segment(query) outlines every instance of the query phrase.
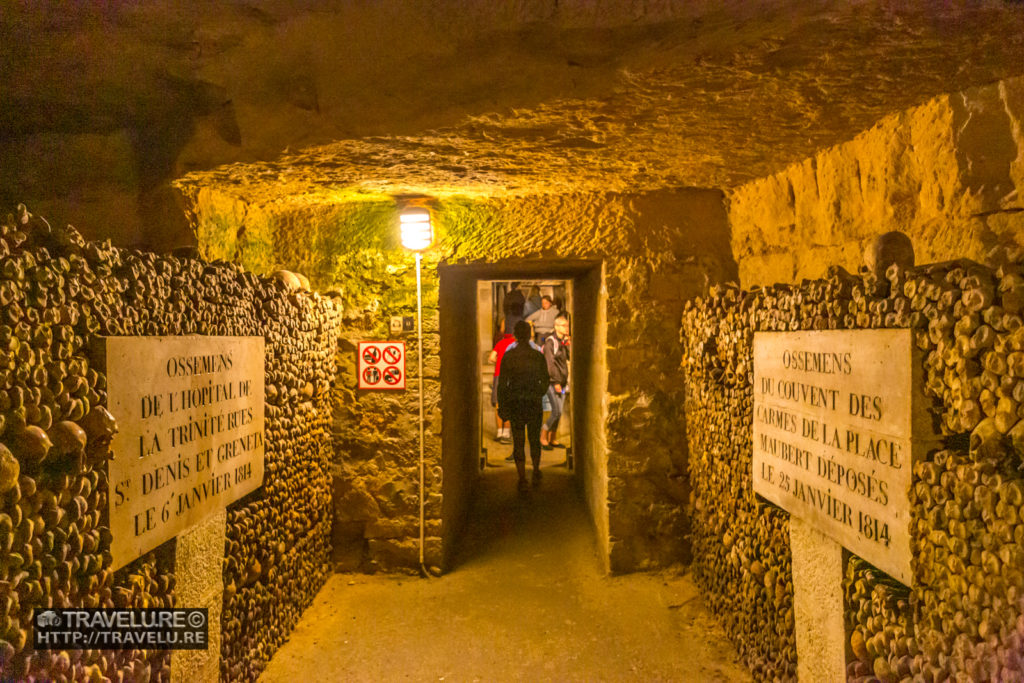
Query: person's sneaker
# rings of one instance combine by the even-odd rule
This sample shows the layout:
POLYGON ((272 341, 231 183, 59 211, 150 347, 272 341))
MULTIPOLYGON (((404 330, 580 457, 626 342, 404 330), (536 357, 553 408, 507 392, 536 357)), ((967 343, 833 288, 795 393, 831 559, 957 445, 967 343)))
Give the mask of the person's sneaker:
POLYGON ((542 449, 546 451, 554 450, 554 446, 549 444, 542 444, 542 449))
POLYGON ((504 460, 507 462, 514 462, 514 456, 515 455, 511 454, 504 460))
POLYGON ((530 488, 529 482, 524 478, 518 480, 518 492, 523 493, 529 492, 530 488))
POLYGON ((513 442, 512 441, 509 427, 500 431, 498 438, 499 442, 506 444, 513 442))

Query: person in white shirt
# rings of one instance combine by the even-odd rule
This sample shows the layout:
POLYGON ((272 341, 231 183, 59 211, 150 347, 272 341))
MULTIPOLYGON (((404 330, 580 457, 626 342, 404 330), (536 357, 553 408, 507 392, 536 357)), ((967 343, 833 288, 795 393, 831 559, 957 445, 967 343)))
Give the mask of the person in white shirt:
POLYGON ((545 295, 541 300, 541 308, 535 311, 525 318, 533 326, 535 339, 538 344, 543 344, 544 340, 554 331, 554 323, 560 312, 558 308, 553 305, 551 297, 545 295))

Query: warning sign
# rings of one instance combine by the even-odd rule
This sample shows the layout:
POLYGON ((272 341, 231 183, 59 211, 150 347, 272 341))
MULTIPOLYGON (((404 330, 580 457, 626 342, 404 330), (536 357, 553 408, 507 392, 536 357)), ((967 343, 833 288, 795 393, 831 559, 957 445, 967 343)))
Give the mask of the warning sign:
POLYGON ((383 348, 382 355, 385 362, 389 364, 395 364, 401 361, 403 353, 398 347, 390 345, 383 348))
POLYGON ((390 390, 406 388, 405 367, 405 342, 374 342, 359 342, 358 351, 358 389, 386 389, 390 390))

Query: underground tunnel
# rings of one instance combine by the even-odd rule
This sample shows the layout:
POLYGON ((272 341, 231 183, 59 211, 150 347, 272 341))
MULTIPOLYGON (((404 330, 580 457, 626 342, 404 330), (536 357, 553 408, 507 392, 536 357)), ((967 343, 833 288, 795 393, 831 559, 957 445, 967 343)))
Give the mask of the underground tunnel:
POLYGON ((528 2, 207 2, 188 8, 167 0, 69 4, 7 3, 0 17, 0 681, 553 680, 1024 681, 1024 5, 1010 0, 682 2, 535 0, 528 2), (527 364, 541 375, 523 394, 527 364))

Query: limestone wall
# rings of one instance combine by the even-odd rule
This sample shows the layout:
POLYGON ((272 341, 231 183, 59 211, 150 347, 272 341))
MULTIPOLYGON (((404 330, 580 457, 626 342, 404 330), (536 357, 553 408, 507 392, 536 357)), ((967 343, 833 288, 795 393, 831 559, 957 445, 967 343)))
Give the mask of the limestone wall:
POLYGON ((0 579, 3 600, 0 612, 0 680, 172 680, 199 679, 254 680, 325 579, 329 566, 329 383, 333 376, 337 315, 333 302, 316 294, 290 290, 278 280, 262 279, 235 266, 113 248, 107 244, 85 242, 73 228, 52 230, 45 220, 20 212, 0 222, 0 579), (116 572, 111 569, 107 468, 111 436, 119 417, 107 412, 106 375, 96 343, 104 335, 182 335, 262 335, 266 340, 265 485, 181 537, 181 549, 173 539, 116 572), (191 656, 153 650, 33 652, 31 609, 44 606, 156 607, 209 607, 212 651, 191 656))
MULTIPOLYGON (((608 519, 609 566, 617 572, 659 566, 686 558, 686 521, 678 500, 685 500, 686 444, 676 425, 682 400, 681 377, 671 350, 679 348, 677 325, 684 301, 712 282, 734 278, 735 267, 729 252, 720 192, 683 190, 631 195, 608 193, 493 199, 463 196, 437 198, 432 207, 438 242, 425 256, 425 361, 428 429, 428 551, 431 564, 440 560, 441 431, 438 353, 438 264, 471 264, 560 263, 577 258, 603 264, 602 296, 606 310, 592 315, 595 325, 606 319, 606 368, 607 394, 592 399, 598 420, 585 426, 592 448, 604 448, 592 471, 607 471, 607 495, 596 486, 589 495, 596 519, 608 519)), ((283 265, 306 273, 317 289, 338 289, 346 307, 337 392, 335 483, 336 544, 343 567, 409 567, 415 558, 418 529, 416 417, 415 392, 396 394, 355 391, 355 342, 361 339, 386 339, 389 316, 415 314, 412 257, 398 246, 397 212, 391 198, 361 201, 351 196, 338 204, 291 208, 245 204, 230 196, 206 190, 191 192, 189 203, 205 255, 229 259, 266 271, 283 265)))
POLYGON ((902 271, 892 266, 887 280, 832 268, 827 278, 764 288, 717 287, 688 308, 683 321, 687 381, 686 424, 691 450, 694 574, 711 609, 716 612, 757 680, 791 680, 797 675, 789 514, 754 495, 752 486, 753 332, 762 331, 881 328, 910 328, 923 360, 921 395, 946 443, 914 465, 910 495, 911 515, 912 583, 905 587, 853 555, 843 578, 849 680, 1020 680, 1024 674, 1024 422, 1024 263, 1008 261, 995 270, 963 260, 902 271))
POLYGON ((884 118, 849 142, 825 150, 774 175, 742 185, 727 193, 733 252, 740 266, 740 283, 745 286, 820 277, 833 263, 854 271, 863 261, 864 252, 877 234, 899 229, 912 237, 922 264, 956 258, 982 259, 994 245, 1024 244, 1024 78, 1016 78, 935 98, 919 106, 884 118))
MULTIPOLYGON (((591 419, 597 424, 603 424, 608 418, 608 359, 605 351, 607 343, 607 289, 603 287, 604 271, 595 269, 587 273, 574 291, 577 307, 575 323, 578 330, 593 329, 593 334, 582 335, 577 332, 573 339, 573 363, 579 368, 583 386, 578 387, 573 397, 577 409, 584 420, 591 419)), ((606 430, 590 428, 585 420, 573 436, 580 445, 576 450, 578 461, 576 465, 583 484, 584 494, 597 534, 598 545, 606 568, 610 568, 610 546, 608 492, 608 451, 606 430)), ((672 471, 670 477, 678 472, 672 471)))

